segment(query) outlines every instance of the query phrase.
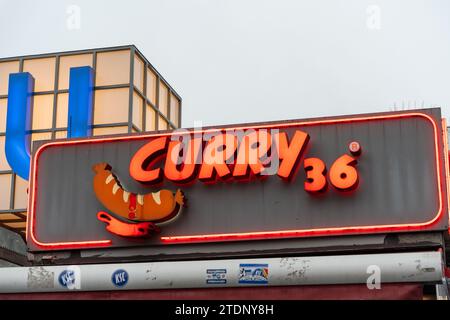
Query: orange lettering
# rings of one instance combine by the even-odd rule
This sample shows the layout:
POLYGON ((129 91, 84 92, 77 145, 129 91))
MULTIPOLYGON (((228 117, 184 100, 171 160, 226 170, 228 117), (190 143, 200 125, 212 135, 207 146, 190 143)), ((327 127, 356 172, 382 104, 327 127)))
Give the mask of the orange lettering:
POLYGON ((237 138, 231 134, 220 134, 210 139, 203 153, 203 163, 200 170, 199 179, 203 181, 211 181, 215 179, 217 173, 220 178, 224 179, 228 178, 232 173, 226 163, 227 160, 234 156, 237 148, 237 138))
POLYGON ((307 133, 297 130, 296 131, 289 145, 288 142, 287 134, 284 132, 277 134, 277 139, 279 146, 279 157, 282 161, 278 170, 278 176, 286 180, 290 180, 294 174, 297 167, 300 159, 307 145, 309 140, 309 136, 307 133))
POLYGON ((138 181, 145 183, 157 183, 161 181, 163 177, 161 168, 159 168, 148 170, 158 159, 165 151, 167 146, 168 137, 160 137, 146 144, 138 150, 131 160, 129 170, 131 177, 138 181))
POLYGON ((254 131, 244 136, 240 144, 238 151, 237 158, 233 173, 233 177, 239 178, 248 177, 251 171, 254 175, 258 175, 262 173, 264 167, 260 159, 264 156, 266 156, 270 149, 271 145, 271 135, 265 130, 261 130, 257 131, 254 131))
POLYGON ((189 181, 194 178, 197 166, 197 162, 202 144, 202 138, 196 138, 194 139, 190 139, 184 152, 183 157, 180 157, 180 153, 183 142, 179 141, 170 141, 168 148, 168 152, 165 163, 164 172, 166 178, 170 180, 175 181, 179 183, 184 183, 189 181))
POLYGON ((304 183, 304 189, 309 192, 317 192, 325 190, 327 184, 326 175, 325 177, 326 172, 326 168, 325 164, 321 159, 317 158, 308 158, 304 160, 304 167, 306 174, 306 180, 304 183))
POLYGON ((330 168, 329 177, 331 184, 336 188, 343 191, 350 190, 356 187, 358 183, 358 172, 354 166, 358 163, 356 159, 348 155, 344 154, 336 160, 330 168))

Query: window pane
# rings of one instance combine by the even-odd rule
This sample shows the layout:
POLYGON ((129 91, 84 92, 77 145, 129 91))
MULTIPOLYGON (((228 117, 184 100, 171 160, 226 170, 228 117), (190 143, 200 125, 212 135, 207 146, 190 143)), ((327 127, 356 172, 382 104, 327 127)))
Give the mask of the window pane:
POLYGON ((57 131, 55 134, 55 138, 58 139, 63 139, 67 138, 67 131, 57 131))
POLYGON ((60 56, 59 70, 58 87, 60 89, 68 89, 69 86, 70 68, 75 67, 88 66, 92 67, 93 59, 93 54, 79 54, 81 55, 60 56))
POLYGON ((169 93, 167 86, 161 82, 160 81, 159 94, 159 105, 158 107, 162 114, 166 116, 169 114, 167 114, 168 108, 168 91, 169 93))
POLYGON ((0 171, 10 170, 6 157, 5 148, 5 136, 0 136, 0 171))
POLYGON ((6 124, 7 106, 7 99, 0 99, 0 132, 5 132, 6 130, 6 124))
POLYGON ((16 175, 15 180, 14 204, 14 209, 23 209, 27 208, 28 192, 27 194, 28 183, 27 181, 16 175))
POLYGON ((33 142, 38 141, 47 140, 51 140, 51 132, 45 132, 41 133, 33 133, 31 137, 32 141, 32 145, 31 145, 33 148, 33 142))
POLYGON ((130 50, 120 50, 122 51, 103 52, 97 53, 96 80, 96 84, 101 86, 106 85, 122 84, 126 84, 130 82, 130 50))
POLYGON ((179 127, 180 126, 179 121, 179 108, 180 104, 178 99, 172 94, 171 93, 170 106, 170 119, 173 124, 177 127, 179 127))
POLYGON ((56 128, 60 128, 67 127, 68 107, 68 96, 67 92, 62 94, 58 94, 57 101, 57 107, 56 124, 56 128))
POLYGON ((133 124, 140 130, 142 130, 143 126, 143 100, 138 94, 134 93, 133 96, 133 114, 132 112, 133 118, 133 124))
POLYGON ((34 96, 33 117, 32 128, 33 130, 40 129, 48 129, 52 128, 53 112, 53 95, 38 95, 34 96))
POLYGON ((95 136, 108 135, 119 134, 128 133, 128 127, 126 126, 120 126, 122 127, 117 127, 99 128, 94 128, 94 134, 95 136))
POLYGON ((32 59, 24 61, 23 71, 31 73, 35 80, 35 92, 46 91, 54 90, 55 68, 55 58, 41 58, 39 59, 32 59))
POLYGON ((159 130, 164 130, 168 129, 168 125, 166 121, 165 121, 163 117, 159 116, 158 129, 159 130))
POLYGON ((12 61, 10 62, 4 62, 0 63, 0 95, 7 95, 8 93, 9 74, 11 73, 15 73, 19 72, 19 61, 12 61))
POLYGON ((122 122, 128 122, 129 100, 129 89, 125 88, 121 89, 96 90, 95 95, 94 120, 94 124, 106 124, 122 122))
POLYGON ((157 78, 155 74, 148 68, 147 69, 147 75, 146 92, 147 98, 154 104, 152 105, 156 105, 156 88, 157 78))
POLYGON ((136 55, 135 54, 134 61, 134 85, 142 92, 143 92, 144 74, 144 62, 136 55))
POLYGON ((146 131, 152 131, 156 130, 155 121, 156 123, 155 114, 156 114, 154 109, 148 104, 146 104, 146 131))
POLYGON ((0 175, 0 210, 10 209, 10 202, 11 182, 11 174, 4 174, 0 175))

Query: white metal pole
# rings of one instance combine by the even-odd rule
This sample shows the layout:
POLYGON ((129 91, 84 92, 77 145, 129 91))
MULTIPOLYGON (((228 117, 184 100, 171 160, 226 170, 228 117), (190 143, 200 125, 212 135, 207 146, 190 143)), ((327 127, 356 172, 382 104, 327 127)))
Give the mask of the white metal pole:
POLYGON ((187 261, 140 263, 106 264, 66 266, 47 266, 0 268, 0 293, 23 292, 52 292, 73 290, 84 291, 114 290, 159 289, 225 287, 258 286, 312 285, 329 284, 351 284, 381 281, 381 283, 421 282, 436 283, 442 280, 442 258, 440 252, 415 252, 411 253, 402 253, 326 256, 217 260, 187 261))

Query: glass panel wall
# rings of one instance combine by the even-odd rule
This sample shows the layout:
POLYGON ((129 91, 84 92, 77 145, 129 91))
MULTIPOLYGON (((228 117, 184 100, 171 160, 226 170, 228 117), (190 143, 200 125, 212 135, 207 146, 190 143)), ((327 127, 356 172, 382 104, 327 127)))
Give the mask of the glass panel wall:
POLYGON ((58 89, 63 90, 69 88, 69 84, 70 68, 77 67, 88 66, 92 67, 93 63, 93 54, 80 54, 78 55, 73 55, 61 56, 59 62, 58 88, 58 89))
POLYGON ((94 123, 95 124, 108 124, 120 122, 128 122, 129 110, 129 89, 125 88, 118 89, 113 89, 97 90, 95 93, 94 123))
POLYGON ((11 174, 0 174, 0 210, 6 210, 10 208, 10 204, 11 184, 11 174))
POLYGON ((101 52, 97 54, 96 75, 96 86, 116 85, 123 84, 128 84, 130 81, 130 50, 120 50, 122 51, 101 52))
POLYGON ((19 72, 19 61, 7 61, 9 62, 4 62, 0 63, 0 96, 2 95, 6 95, 8 94, 9 74, 19 72))
POLYGON ((143 93, 144 91, 144 62, 136 55, 135 54, 134 61, 134 84, 137 89, 141 92, 143 93))
POLYGON ((181 113, 181 102, 174 90, 170 87, 142 54, 134 46, 122 47, 54 54, 49 54, 10 59, 0 59, 0 225, 7 226, 23 233, 25 229, 25 220, 28 194, 27 192, 28 182, 14 174, 7 162, 4 149, 6 126, 8 83, 10 73, 30 72, 35 80, 35 89, 31 135, 32 145, 36 141, 67 138, 68 95, 70 67, 89 66, 94 68, 95 78, 93 128, 93 136, 123 134, 146 131, 162 130, 178 127, 181 113), (22 219, 20 223, 15 222, 7 225, 4 221, 22 219), (129 84, 131 71, 133 71, 133 83, 129 84))
POLYGON ((2 133, 6 131, 6 125, 7 107, 7 99, 0 99, 0 133, 2 133))
POLYGON ((50 58, 42 58, 28 59, 24 60, 23 69, 24 72, 28 72, 34 77, 35 81, 35 92, 50 91, 54 90, 55 73, 56 57, 50 58))
POLYGON ((151 69, 147 68, 147 74, 146 72, 147 77, 146 82, 146 92, 148 100, 155 106, 156 106, 156 97, 157 81, 157 77, 156 75, 151 69))
POLYGON ((133 95, 133 109, 132 117, 133 125, 137 128, 138 132, 143 130, 143 105, 144 101, 142 97, 135 92, 133 95))
POLYGON ((146 107, 146 128, 145 126, 146 131, 152 131, 156 130, 156 112, 150 104, 147 104, 146 107))

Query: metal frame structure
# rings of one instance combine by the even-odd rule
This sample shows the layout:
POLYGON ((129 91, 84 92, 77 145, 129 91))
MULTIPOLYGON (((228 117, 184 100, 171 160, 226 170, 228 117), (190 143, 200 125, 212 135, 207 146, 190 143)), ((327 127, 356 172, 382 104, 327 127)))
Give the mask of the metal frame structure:
POLYGON ((5 262, 20 266, 28 266, 33 264, 28 260, 27 256, 18 253, 14 251, 10 250, 6 248, 0 247, 0 265, 2 261, 4 264, 5 262))
MULTIPOLYGON (((178 94, 161 75, 155 68, 134 45, 126 45, 120 46, 51 53, 12 57, 4 58, 0 58, 0 63, 14 61, 19 61, 19 72, 23 72, 24 60, 47 58, 55 58, 55 73, 54 86, 53 90, 34 93, 34 96, 53 94, 53 112, 52 127, 48 129, 35 129, 31 130, 30 134, 39 133, 51 133, 51 140, 56 139, 57 132, 64 132, 68 128, 60 128, 56 126, 57 120, 57 110, 58 94, 69 93, 69 89, 58 89, 59 82, 60 60, 61 57, 81 54, 93 54, 92 68, 96 71, 98 53, 125 50, 130 50, 130 68, 129 72, 130 76, 129 83, 100 86, 94 86, 94 94, 98 90, 129 88, 128 122, 124 122, 93 125, 93 129, 98 128, 106 128, 122 126, 128 126, 128 133, 147 131, 146 124, 146 103, 155 111, 154 127, 158 130, 160 116, 168 123, 169 129, 175 129, 181 127, 181 121, 182 99, 178 94), (142 113, 142 129, 139 129, 133 122, 133 93, 136 93, 144 102, 142 113), (134 58, 136 54, 144 63, 143 86, 143 93, 138 89, 134 82, 134 58), (146 90, 147 78, 147 67, 156 75, 156 104, 154 104, 148 99, 146 90), (168 112, 167 117, 159 111, 159 84, 161 80, 168 88, 167 107, 168 112), (170 119, 171 94, 179 100, 178 123, 173 123, 170 119)), ((18 233, 24 238, 25 226, 18 228, 10 227, 4 223, 26 223, 26 208, 14 209, 16 174, 11 170, 0 170, 0 175, 5 174, 11 174, 10 199, 9 209, 0 210, 0 215, 11 214, 18 218, 0 221, 0 226, 18 233)), ((8 97, 7 95, 0 95, 0 99, 4 99, 8 97)), ((0 132, 0 137, 5 136, 5 132, 0 132)), ((94 84, 95 82, 95 71, 94 73, 94 84)), ((93 107, 95 110, 95 102, 93 107)))

